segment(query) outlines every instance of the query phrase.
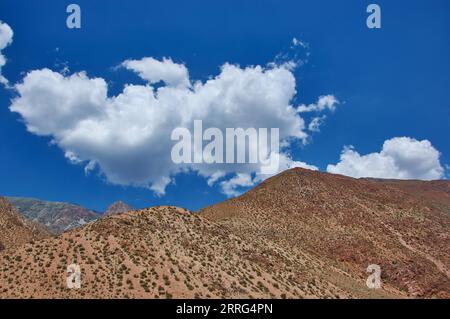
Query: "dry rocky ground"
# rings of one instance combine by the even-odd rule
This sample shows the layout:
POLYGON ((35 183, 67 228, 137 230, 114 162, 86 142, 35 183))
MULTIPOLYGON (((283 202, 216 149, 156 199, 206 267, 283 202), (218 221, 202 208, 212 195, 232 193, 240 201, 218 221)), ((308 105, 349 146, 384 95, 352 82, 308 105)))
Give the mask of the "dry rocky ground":
POLYGON ((242 196, 207 208, 197 213, 170 206, 156 207, 107 216, 58 236, 8 247, 0 253, 0 297, 7 298, 271 298, 325 298, 450 297, 449 267, 450 263, 450 185, 448 181, 430 182, 410 182, 357 179, 299 169, 293 169, 269 179, 242 196), (382 290, 368 289, 366 285, 366 269, 369 264, 381 265, 382 290), (67 266, 71 264, 78 264, 81 269, 81 289, 67 289, 67 266))
MULTIPOLYGON (((301 169, 292 169, 267 180, 243 196, 203 209, 201 215, 230 229, 233 233, 244 235, 248 238, 263 238, 287 249, 297 249, 326 265, 333 265, 349 278, 336 284, 340 287, 352 283, 352 279, 363 282, 367 277, 366 269, 369 264, 381 265, 383 289, 399 297, 450 297, 450 181, 423 182, 419 181, 388 181, 368 179, 359 179, 301 169)), ((338 278, 330 278, 331 283, 338 278)))
POLYGON ((18 247, 28 242, 41 239, 50 236, 50 233, 42 225, 32 222, 21 216, 5 198, 0 197, 0 252, 6 249, 18 247))

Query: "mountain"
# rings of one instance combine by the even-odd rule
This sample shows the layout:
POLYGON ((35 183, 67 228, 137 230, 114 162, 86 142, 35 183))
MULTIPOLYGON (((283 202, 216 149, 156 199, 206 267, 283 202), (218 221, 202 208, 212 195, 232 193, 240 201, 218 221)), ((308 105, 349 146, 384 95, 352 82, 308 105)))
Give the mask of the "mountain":
MULTIPOLYGON (((344 275, 345 279, 329 277, 331 283, 346 290, 353 281, 364 282, 368 276, 366 269, 371 263, 381 266, 381 277, 384 289, 398 296, 427 297, 450 297, 450 181, 403 181, 371 179, 359 179, 296 168, 268 179, 244 195, 204 209, 200 212, 201 216, 226 228, 238 236, 245 236, 253 241, 263 238, 288 250, 300 251, 316 262, 333 268, 344 275)), ((307 272, 313 272, 315 266, 311 265, 307 272)))
POLYGON ((358 179, 300 169, 293 169, 268 179, 244 195, 193 213, 181 208, 166 206, 131 211, 104 217, 55 237, 42 240, 0 253, 0 298, 282 298, 406 298, 411 297, 450 298, 449 266, 450 262, 450 216, 449 181, 437 181, 431 182, 358 179), (369 274, 366 270, 370 264, 380 265, 382 289, 370 289, 365 285, 369 274), (81 271, 81 289, 67 288, 67 266, 77 264, 81 271))
POLYGON ((109 216, 122 213, 133 210, 132 208, 123 202, 122 201, 118 201, 110 205, 106 211, 103 216, 109 216))
MULTIPOLYGON (((329 284, 324 278, 311 276, 301 272, 305 260, 300 252, 288 250, 264 239, 249 243, 246 238, 235 235, 225 228, 183 209, 174 207, 155 207, 101 218, 94 222, 67 232, 57 237, 26 245, 9 254, 0 254, 0 263, 3 267, 0 279, 0 297, 5 298, 194 298, 234 298, 251 297, 300 298, 320 296, 352 296, 340 288, 329 284), (81 272, 81 289, 67 289, 67 267, 70 263, 79 265, 81 272)), ((375 292, 366 290, 359 295, 377 297, 390 296, 385 291, 375 292)), ((364 284, 355 282, 355 290, 364 290, 364 284)))
POLYGON ((0 251, 11 248, 15 248, 32 241, 40 239, 51 236, 42 226, 27 220, 17 212, 11 204, 4 198, 0 196, 0 251))
POLYGON ((95 212, 79 206, 72 204, 60 202, 50 202, 31 198, 7 197, 7 198, 18 211, 29 220, 35 221, 46 226, 52 233, 59 234, 65 231, 88 223, 98 218, 100 215, 95 212))
POLYGON ((443 204, 450 207, 450 181, 446 180, 427 181, 413 180, 385 180, 381 179, 365 178, 364 180, 381 183, 385 185, 397 188, 419 199, 423 199, 430 202, 434 202, 435 204, 439 205, 443 204))

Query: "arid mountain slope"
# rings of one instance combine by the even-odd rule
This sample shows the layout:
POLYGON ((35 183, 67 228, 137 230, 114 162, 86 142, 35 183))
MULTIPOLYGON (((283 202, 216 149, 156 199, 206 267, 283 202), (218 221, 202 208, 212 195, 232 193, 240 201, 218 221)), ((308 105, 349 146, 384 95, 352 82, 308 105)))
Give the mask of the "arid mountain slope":
POLYGON ((248 243, 245 236, 236 236, 227 229, 183 209, 172 207, 156 207, 102 218, 92 223, 65 233, 56 238, 48 239, 0 254, 0 298, 28 297, 63 298, 192 298, 196 297, 207 298, 269 297, 282 298, 329 297, 386 297, 390 295, 384 291, 369 291, 364 284, 350 278, 344 273, 314 260, 294 248, 282 247, 263 238, 248 243), (74 263, 81 267, 81 289, 68 289, 66 285, 67 266, 74 263), (346 283, 343 288, 330 283, 329 276, 346 283))
POLYGON ((17 212, 11 204, 4 198, 0 196, 0 251, 10 248, 16 248, 28 242, 44 238, 50 236, 48 232, 42 226, 27 220, 17 212))
POLYGON ((392 187, 399 189, 404 192, 409 194, 419 200, 423 199, 430 204, 434 204, 441 207, 445 210, 444 206, 450 206, 450 181, 448 180, 425 181, 415 180, 388 180, 367 178, 363 180, 375 182, 379 184, 392 187))
POLYGON ((19 212, 28 219, 44 225, 53 233, 58 234, 70 229, 81 226, 98 218, 100 215, 88 209, 72 204, 61 202, 51 202, 30 198, 12 197, 8 197, 8 199, 19 212))
POLYGON ((133 210, 130 206, 125 203, 121 201, 118 201, 110 205, 106 211, 103 216, 109 216, 122 213, 133 210))
POLYGON ((392 289, 396 294, 417 297, 450 297, 450 198, 448 181, 423 182, 417 181, 389 181, 366 179, 358 179, 301 169, 292 169, 269 179, 242 196, 202 210, 200 214, 204 217, 228 228, 232 233, 256 240, 263 238, 288 250, 296 249, 307 254, 326 265, 332 265, 346 273, 354 280, 365 282, 367 276, 366 269, 369 264, 381 265, 383 289, 392 289))
POLYGON ((108 216, 64 233, 58 237, 27 244, 15 249, 7 249, 0 253, 0 298, 32 297, 55 298, 237 298, 241 297, 316 298, 450 297, 449 267, 450 263, 450 213, 448 181, 425 182, 358 179, 300 169, 294 169, 272 177, 244 195, 194 213, 175 207, 157 207, 108 216), (366 286, 367 268, 371 264, 381 265, 382 289, 370 289, 366 286), (67 266, 75 263, 81 267, 81 289, 69 289, 66 284, 67 266))

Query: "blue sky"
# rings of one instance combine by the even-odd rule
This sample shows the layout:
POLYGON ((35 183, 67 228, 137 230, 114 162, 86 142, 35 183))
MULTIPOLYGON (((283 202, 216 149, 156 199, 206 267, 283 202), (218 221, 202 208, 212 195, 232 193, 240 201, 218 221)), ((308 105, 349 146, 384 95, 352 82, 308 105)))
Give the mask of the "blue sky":
MULTIPOLYGON (((136 75, 114 67, 128 59, 171 57, 174 61, 185 64, 192 79, 203 81, 220 73, 220 68, 225 62, 242 66, 267 65, 279 54, 288 52, 294 37, 308 44, 310 55, 306 64, 294 70, 297 92, 293 104, 308 104, 316 102, 318 95, 333 94, 340 102, 335 111, 327 113, 326 120, 317 133, 310 132, 308 144, 297 143, 291 147, 292 157, 327 171, 327 164, 336 164, 345 145, 352 145, 361 155, 380 151, 384 141, 405 136, 418 140, 428 140, 439 153, 442 167, 450 163, 449 129, 450 103, 448 96, 450 85, 450 3, 446 1, 376 1, 382 8, 382 29, 369 30, 365 22, 367 17, 366 8, 371 1, 260 1, 256 2, 230 1, 74 1, 81 6, 82 26, 81 30, 70 30, 65 26, 67 1, 16 1, 2 0, 0 4, 0 20, 7 23, 14 31, 13 43, 1 52, 8 60, 1 73, 13 84, 20 82, 28 71, 46 68, 59 72, 67 62, 71 72, 86 71, 89 77, 100 77, 108 81, 109 96, 120 94, 125 83, 142 83, 136 75)), ((50 144, 51 138, 28 133, 20 114, 9 111, 12 98, 17 97, 17 92, 0 87, 0 195, 27 196, 49 200, 73 202, 99 211, 103 210, 112 202, 120 199, 135 207, 169 204, 195 209, 226 199, 219 186, 209 187, 205 179, 194 173, 176 175, 163 196, 157 196, 147 188, 112 185, 97 171, 86 176, 83 165, 70 164, 60 147, 50 144)))

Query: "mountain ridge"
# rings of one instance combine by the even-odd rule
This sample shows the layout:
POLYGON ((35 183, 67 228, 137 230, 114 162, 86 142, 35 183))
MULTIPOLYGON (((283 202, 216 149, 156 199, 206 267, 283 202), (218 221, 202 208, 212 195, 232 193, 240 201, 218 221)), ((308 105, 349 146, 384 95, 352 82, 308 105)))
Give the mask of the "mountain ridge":
MULTIPOLYGON (((291 251, 287 254, 279 247, 263 240, 256 243, 247 243, 244 238, 235 235, 228 230, 184 209, 170 206, 160 206, 106 217, 84 226, 69 231, 57 237, 26 245, 9 254, 0 254, 0 264, 5 265, 4 274, 0 279, 0 297, 7 298, 213 298, 312 298, 316 296, 333 297, 351 297, 352 294, 328 282, 326 278, 305 275, 298 281, 299 271, 291 268, 293 264, 302 268, 306 262, 300 252, 291 251), (66 285, 66 266, 73 263, 81 265, 82 289, 68 289, 66 285), (28 263, 30 270, 18 265, 28 263), (14 285, 9 279, 14 278, 14 285)), ((378 298, 391 296, 388 292, 367 290, 357 295, 378 298)), ((364 283, 354 283, 360 290, 364 283)))
POLYGON ((0 279, 0 298, 30 297, 53 298, 412 298, 450 298, 450 275, 448 271, 450 263, 450 212, 448 182, 409 182, 378 181, 354 178, 300 169, 291 169, 268 179, 243 195, 205 208, 195 213, 173 206, 160 206, 105 216, 87 224, 67 231, 58 236, 23 245, 14 250, 5 250, 0 255, 3 275, 0 279), (82 271, 82 288, 73 290, 66 287, 66 266, 78 263, 82 271), (382 289, 369 289, 366 285, 367 267, 373 264, 380 265, 382 289))
POLYGON ((49 228, 53 233, 58 234, 62 233, 67 230, 83 225, 97 219, 100 215, 93 211, 71 203, 48 201, 33 198, 23 197, 6 197, 11 203, 22 215, 28 219, 39 223, 49 228))
MULTIPOLYGON (((428 192, 418 193, 416 189, 409 189, 387 182, 374 181, 318 172, 296 168, 270 178, 243 195, 200 210, 200 214, 210 220, 230 228, 239 234, 251 234, 256 237, 269 236, 273 241, 298 248, 311 253, 320 252, 317 258, 324 260, 338 261, 343 269, 348 267, 355 278, 364 279, 366 267, 372 263, 381 264, 384 273, 385 281, 413 296, 449 296, 450 286, 448 269, 450 264, 450 239, 448 235, 450 228, 450 194, 447 189, 432 194, 428 192), (436 265, 445 265, 444 269, 436 265)), ((449 188, 449 181, 438 182, 449 188)))

